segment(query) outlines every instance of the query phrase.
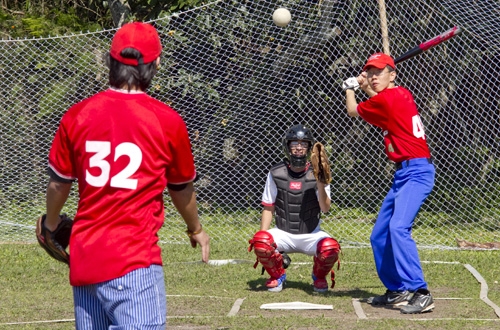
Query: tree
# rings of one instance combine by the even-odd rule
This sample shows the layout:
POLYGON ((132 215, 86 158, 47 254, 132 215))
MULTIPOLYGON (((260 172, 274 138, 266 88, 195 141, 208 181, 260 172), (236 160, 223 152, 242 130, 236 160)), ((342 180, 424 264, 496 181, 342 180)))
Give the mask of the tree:
POLYGON ((3 0, 0 9, 0 34, 2 39, 10 39, 30 37, 42 37, 75 33, 83 31, 95 31, 117 27, 134 20, 145 21, 153 20, 159 17, 190 8, 203 4, 203 0, 116 0, 102 1, 62 0, 3 0))

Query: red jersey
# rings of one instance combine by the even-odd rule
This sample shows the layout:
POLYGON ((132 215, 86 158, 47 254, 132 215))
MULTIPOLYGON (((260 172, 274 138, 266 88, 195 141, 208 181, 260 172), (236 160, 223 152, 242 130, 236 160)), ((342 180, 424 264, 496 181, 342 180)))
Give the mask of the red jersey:
POLYGON ((74 286, 93 284, 120 277, 136 269, 162 263, 157 233, 164 221, 163 193, 167 183, 181 184, 193 181, 196 175, 191 147, 185 123, 178 113, 163 103, 143 93, 126 93, 110 89, 93 96, 71 107, 62 118, 49 154, 49 167, 62 178, 78 180, 79 200, 70 242, 70 283, 74 286))
POLYGON ((389 159, 395 162, 399 162, 410 159, 417 158, 430 158, 430 153, 426 141, 425 131, 414 100, 412 94, 406 89, 402 87, 394 87, 396 88, 386 89, 364 102, 358 104, 357 111, 361 118, 371 124, 382 128, 384 137, 385 151, 389 159))

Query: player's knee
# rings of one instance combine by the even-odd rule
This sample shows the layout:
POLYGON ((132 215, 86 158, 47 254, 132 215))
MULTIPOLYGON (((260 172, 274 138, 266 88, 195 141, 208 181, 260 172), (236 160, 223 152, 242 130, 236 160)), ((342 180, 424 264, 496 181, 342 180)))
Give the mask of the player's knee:
POLYGON ((257 232, 256 232, 253 237, 252 240, 255 242, 259 242, 266 243, 270 245, 272 245, 274 244, 274 240, 273 236, 267 231, 261 230, 257 232))
POLYGON ((411 237, 411 231, 409 227, 403 224, 390 224, 388 232, 391 238, 391 241, 395 241, 399 239, 406 239, 410 237, 411 237))
POLYGON ((383 246, 387 243, 387 238, 391 230, 389 226, 380 227, 376 226, 375 226, 372 231, 370 235, 370 242, 372 247, 375 246, 383 246))
POLYGON ((276 253, 276 245, 274 241, 273 237, 269 232, 265 231, 258 231, 250 241, 250 242, 254 249, 256 256, 262 258, 268 258, 272 256, 272 255, 276 253))
POLYGON ((334 263, 338 258, 338 255, 340 251, 340 247, 339 242, 332 238, 325 238, 318 242, 317 247, 316 253, 317 257, 321 260, 327 260, 334 263))
POLYGON ((327 251, 331 251, 336 253, 338 254, 340 250, 340 245, 337 240, 333 239, 334 238, 327 237, 318 242, 317 247, 317 253, 322 253, 327 251))

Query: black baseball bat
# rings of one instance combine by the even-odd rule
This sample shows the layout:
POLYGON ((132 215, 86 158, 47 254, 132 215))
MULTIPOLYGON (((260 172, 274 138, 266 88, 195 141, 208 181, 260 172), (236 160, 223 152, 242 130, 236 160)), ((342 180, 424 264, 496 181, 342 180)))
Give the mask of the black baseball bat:
POLYGON ((427 41, 422 42, 422 43, 406 52, 394 60, 396 64, 418 55, 439 44, 450 39, 451 38, 463 32, 460 27, 455 26, 447 31, 427 41))

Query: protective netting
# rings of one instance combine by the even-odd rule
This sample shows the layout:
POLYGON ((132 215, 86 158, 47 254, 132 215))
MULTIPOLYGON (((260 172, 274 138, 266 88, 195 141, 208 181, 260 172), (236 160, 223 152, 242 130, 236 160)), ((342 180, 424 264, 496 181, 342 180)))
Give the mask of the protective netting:
MULTIPOLYGON (((310 126, 317 140, 326 144, 332 165, 332 209, 324 218, 323 228, 345 244, 367 244, 378 209, 391 183, 394 166, 384 155, 381 130, 347 116, 342 81, 359 73, 368 56, 383 49, 379 3, 374 0, 286 0, 229 0, 219 1, 153 22, 160 32, 164 49, 161 68, 149 93, 174 107, 184 117, 189 129, 200 179, 196 184, 202 222, 214 241, 247 241, 259 227, 262 191, 269 168, 283 158, 281 142, 287 128, 298 122, 310 126), (292 14, 292 22, 284 29, 274 25, 270 16, 277 7, 287 7, 292 14)), ((479 242, 500 240, 500 161, 499 156, 500 70, 500 6, 498 0, 414 1, 386 1, 389 52, 395 57, 454 26, 460 26, 464 31, 461 35, 399 65, 397 82, 413 92, 423 120, 436 167, 436 186, 416 219, 413 237, 420 246, 454 247, 457 239, 479 242)), ((32 40, 1 40, 0 45, 1 88, 0 175, 0 241, 33 241, 34 220, 45 210, 47 153, 60 118, 69 106, 107 87, 107 69, 102 59, 108 49, 114 30, 32 40)), ((166 196, 166 223, 159 236, 166 242, 187 242, 183 224, 166 196)), ((64 211, 71 215, 75 212, 77 196, 74 188, 64 211)))

